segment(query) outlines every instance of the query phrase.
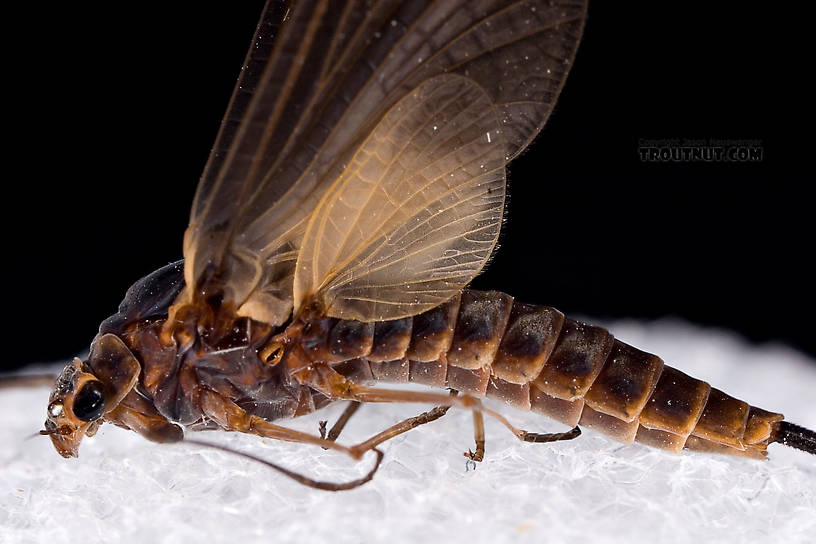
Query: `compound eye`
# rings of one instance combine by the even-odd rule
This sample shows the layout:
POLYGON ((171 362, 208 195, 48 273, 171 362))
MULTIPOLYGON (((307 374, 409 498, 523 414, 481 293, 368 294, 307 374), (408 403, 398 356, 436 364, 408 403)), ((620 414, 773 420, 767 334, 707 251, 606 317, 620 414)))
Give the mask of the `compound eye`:
POLYGON ((101 382, 94 380, 86 383, 81 389, 74 399, 73 406, 73 412, 75 417, 80 420, 88 422, 96 420, 103 415, 105 407, 104 387, 101 382))

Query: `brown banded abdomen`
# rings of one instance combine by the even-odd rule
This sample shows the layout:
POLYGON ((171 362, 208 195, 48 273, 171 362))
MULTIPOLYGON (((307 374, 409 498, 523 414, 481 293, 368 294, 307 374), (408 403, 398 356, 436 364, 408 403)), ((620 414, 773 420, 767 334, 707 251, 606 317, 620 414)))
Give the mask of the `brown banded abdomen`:
POLYGON ((415 317, 372 324, 323 319, 307 342, 314 358, 334 363, 334 368, 354 381, 414 382, 435 387, 449 387, 472 395, 496 398, 518 408, 538 412, 571 426, 578 425, 593 428, 624 443, 638 442, 676 452, 686 449, 725 453, 751 457, 763 457, 775 425, 783 416, 753 407, 675 369, 664 365, 660 358, 616 340, 607 330, 570 320, 554 308, 517 303, 508 294, 492 291, 465 290, 451 301, 415 317))

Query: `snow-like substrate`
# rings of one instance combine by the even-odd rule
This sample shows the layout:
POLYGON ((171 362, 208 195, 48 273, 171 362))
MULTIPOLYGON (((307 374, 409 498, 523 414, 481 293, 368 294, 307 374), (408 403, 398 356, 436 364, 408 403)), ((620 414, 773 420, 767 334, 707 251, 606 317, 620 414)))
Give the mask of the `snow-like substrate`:
MULTIPOLYGON (((637 445, 625 447, 590 431, 570 443, 520 444, 501 425, 487 421, 487 459, 474 470, 466 471, 462 452, 472 447, 471 414, 452 411, 443 419, 384 444, 385 460, 373 482, 351 492, 331 493, 305 488, 258 464, 234 456, 189 445, 158 446, 108 424, 81 445, 79 460, 63 460, 45 438, 23 439, 42 427, 48 390, 2 391, 0 397, 0 542, 386 542, 639 542, 749 542, 812 542, 816 531, 816 458, 778 445, 770 446, 770 462, 695 454, 676 456, 637 445)), ((608 326, 620 339, 660 355, 670 364, 763 408, 783 412, 793 422, 816 429, 816 362, 784 346, 752 346, 730 334, 667 321, 648 324, 617 322, 608 326)), ((371 457, 356 465, 338 454, 310 447, 223 433, 203 433, 197 436, 262 456, 319 479, 346 481, 367 471, 371 457)), ((340 441, 353 443, 404 417, 419 413, 419 406, 363 406, 340 441)), ((539 416, 501 408, 519 426, 541 432, 564 430, 563 426, 539 416)), ((292 422, 293 427, 314 432, 319 419, 334 420, 343 407, 335 406, 320 414, 292 422)))

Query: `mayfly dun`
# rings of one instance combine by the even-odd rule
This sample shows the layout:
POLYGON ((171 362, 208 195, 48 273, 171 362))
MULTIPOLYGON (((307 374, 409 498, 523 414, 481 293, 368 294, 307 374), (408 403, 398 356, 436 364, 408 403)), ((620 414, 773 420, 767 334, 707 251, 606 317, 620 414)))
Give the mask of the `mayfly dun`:
POLYGON ((475 463, 485 456, 484 415, 497 420, 523 442, 551 442, 576 438, 585 426, 627 443, 638 442, 677 453, 687 449, 762 459, 773 441, 816 454, 816 435, 664 364, 660 358, 618 341, 606 330, 569 319, 554 308, 521 303, 508 294, 467 288, 494 252, 503 218, 506 193, 505 168, 541 130, 562 88, 580 42, 587 10, 585 0, 388 1, 268 0, 193 202, 189 224, 183 239, 183 260, 156 270, 130 287, 116 314, 103 321, 86 360, 74 359, 60 374, 49 400, 44 430, 62 457, 76 457, 81 440, 107 421, 159 443, 190 441, 190 430, 223 429, 332 449, 358 459, 373 451, 376 463, 363 478, 340 484, 315 481, 266 461, 260 461, 306 485, 331 490, 350 489, 372 479, 383 456, 379 444, 440 417, 452 406, 472 411, 476 449, 465 454, 475 463), (419 403, 436 406, 350 447, 336 441, 343 427, 361 403, 419 403), (516 428, 502 413, 481 403, 485 397, 548 416, 573 428, 565 433, 540 434, 516 428), (283 420, 311 413, 339 400, 350 404, 333 429, 312 435, 278 424, 283 420), (425 391, 388 388, 387 383, 414 383, 431 387, 425 391))

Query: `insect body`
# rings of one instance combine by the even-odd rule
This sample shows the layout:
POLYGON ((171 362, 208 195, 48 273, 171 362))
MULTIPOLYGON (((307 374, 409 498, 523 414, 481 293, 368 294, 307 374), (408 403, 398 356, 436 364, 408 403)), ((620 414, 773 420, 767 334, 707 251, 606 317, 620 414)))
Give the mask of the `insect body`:
POLYGON ((574 438, 580 431, 547 435, 522 431, 479 401, 486 396, 569 423, 594 428, 625 442, 637 441, 677 452, 685 448, 762 458, 774 440, 815 452, 813 433, 784 422, 781 416, 751 406, 667 366, 658 358, 616 340, 605 330, 572 321, 553 308, 516 303, 508 294, 467 290, 495 248, 505 205, 505 164, 521 152, 543 125, 565 80, 582 31, 586 8, 582 1, 341 2, 269 2, 196 195, 184 243, 184 260, 157 271, 131 287, 117 314, 102 323, 87 361, 74 360, 63 372, 50 399, 45 431, 63 456, 75 456, 80 440, 105 421, 129 428, 159 443, 183 440, 185 430, 221 428, 337 449, 357 458, 392 437, 442 415, 444 407, 404 421, 360 444, 347 446, 280 426, 275 422, 308 413, 340 399, 361 402, 420 402, 473 410, 476 445, 473 461, 484 455, 483 413, 499 420, 521 440, 539 442, 574 438), (387 389, 384 382, 413 382, 452 390, 459 395, 387 389))

